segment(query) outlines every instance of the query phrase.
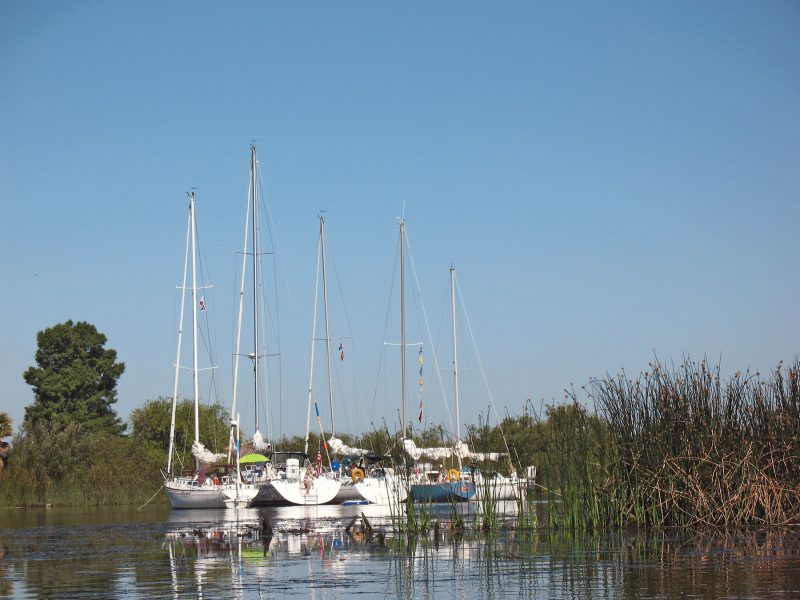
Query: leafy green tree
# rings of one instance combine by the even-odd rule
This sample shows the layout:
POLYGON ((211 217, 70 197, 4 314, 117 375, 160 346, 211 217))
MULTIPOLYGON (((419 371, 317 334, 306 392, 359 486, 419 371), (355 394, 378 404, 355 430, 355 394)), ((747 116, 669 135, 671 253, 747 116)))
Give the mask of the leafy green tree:
POLYGON ((8 414, 4 412, 0 412, 0 438, 4 438, 12 435, 13 432, 11 424, 12 422, 8 414))
POLYGON ((38 348, 35 355, 36 365, 28 368, 23 375, 25 381, 34 388, 34 402, 26 408, 24 426, 46 424, 60 429, 72 423, 78 423, 93 431, 103 431, 118 434, 124 432, 125 426, 116 415, 112 407, 117 400, 116 382, 125 370, 124 363, 118 362, 116 350, 104 348, 107 338, 88 322, 73 322, 69 320, 39 332, 37 336, 38 348))
MULTIPOLYGON (((144 452, 146 448, 151 454, 159 454, 162 466, 166 465, 166 454, 168 449, 172 404, 171 399, 161 397, 155 400, 148 400, 145 405, 132 411, 130 417, 132 437, 144 452)), ((200 441, 212 452, 219 453, 227 451, 230 430, 227 410, 218 404, 209 405, 201 404, 199 408, 199 417, 200 441)), ((191 466, 194 460, 190 451, 194 437, 194 409, 192 400, 185 399, 178 402, 176 409, 175 451, 175 459, 178 466, 191 466)))

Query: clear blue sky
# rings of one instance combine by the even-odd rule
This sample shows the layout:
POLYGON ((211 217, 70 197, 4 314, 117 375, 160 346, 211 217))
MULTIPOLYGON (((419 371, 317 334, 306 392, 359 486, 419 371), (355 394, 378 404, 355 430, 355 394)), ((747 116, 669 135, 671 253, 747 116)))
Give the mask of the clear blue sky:
MULTIPOLYGON (((632 375, 645 368, 655 352, 666 362, 707 355, 728 373, 748 367, 766 370, 800 350, 800 181, 800 6, 797 2, 409 3, 0 2, 0 286, 4 305, 0 322, 0 407, 19 425, 32 395, 21 374, 33 361, 36 331, 70 318, 94 322, 126 364, 116 408, 123 418, 146 399, 170 393, 187 190, 198 188, 200 227, 213 283, 221 400, 229 402, 236 268, 242 233, 250 140, 257 139, 265 190, 272 211, 286 284, 281 292, 282 392, 281 432, 303 429, 318 210, 324 209, 352 331, 343 332, 340 318, 333 334, 353 336, 356 403, 343 408, 338 429, 362 432, 373 421, 396 414, 396 392, 389 382, 376 386, 396 243, 397 218, 403 208, 433 330, 446 330, 446 269, 454 262, 498 411, 520 412, 525 400, 561 401, 563 387, 624 368, 632 375)), ((464 351, 464 421, 474 422, 487 404, 474 358, 464 351)), ((429 423, 446 420, 438 401, 427 407, 429 423)), ((449 362, 449 348, 444 343, 438 359, 449 362)))

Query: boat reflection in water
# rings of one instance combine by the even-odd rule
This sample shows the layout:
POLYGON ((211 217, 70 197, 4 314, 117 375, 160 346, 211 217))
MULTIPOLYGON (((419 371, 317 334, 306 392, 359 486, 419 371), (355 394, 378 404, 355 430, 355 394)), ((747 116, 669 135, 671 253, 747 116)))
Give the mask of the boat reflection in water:
MULTIPOLYGON (((365 560, 371 556, 387 555, 384 530, 377 530, 369 537, 360 526, 345 529, 341 517, 342 507, 324 507, 279 507, 264 511, 249 509, 211 514, 209 510, 173 512, 170 516, 165 544, 168 553, 173 597, 182 597, 187 594, 199 597, 261 597, 265 594, 307 595, 309 587, 319 589, 321 599, 335 596, 352 581, 349 572, 351 559, 365 560), (299 587, 291 582, 303 582, 299 587)), ((379 511, 372 511, 375 524, 384 522, 379 511)), ((370 506, 351 507, 367 513, 370 506)))
MULTIPOLYGON (((485 535, 470 517, 462 534, 449 524, 448 507, 434 514, 440 531, 417 536, 392 533, 389 514, 380 515, 379 507, 365 506, 293 507, 267 509, 274 535, 262 535, 262 511, 217 509, 112 513, 101 510, 80 514, 59 509, 0 513, 0 596, 18 598, 314 598, 318 600, 364 597, 498 599, 512 597, 560 598, 719 597, 768 599, 797 597, 800 589, 800 532, 791 529, 697 533, 629 531, 593 534, 570 531, 514 531, 509 523, 485 535), (357 519, 362 512, 367 516, 373 534, 357 519)), ((477 503, 461 503, 455 507, 466 511, 477 503)))
POLYGON ((346 530, 349 519, 310 513, 306 519, 272 514, 275 531, 271 537, 252 530, 252 522, 229 520, 221 528, 202 532, 184 528, 171 532, 167 541, 175 598, 189 593, 198 597, 291 597, 342 598, 358 593, 369 597, 380 595, 402 598, 501 598, 510 595, 524 597, 661 597, 676 594, 759 598, 792 597, 800 587, 800 576, 795 568, 800 553, 797 532, 738 532, 705 535, 619 532, 599 536, 572 532, 527 532, 503 531, 489 536, 468 528, 467 533, 456 533, 443 517, 439 535, 400 536, 374 525, 373 535, 358 525, 346 530))

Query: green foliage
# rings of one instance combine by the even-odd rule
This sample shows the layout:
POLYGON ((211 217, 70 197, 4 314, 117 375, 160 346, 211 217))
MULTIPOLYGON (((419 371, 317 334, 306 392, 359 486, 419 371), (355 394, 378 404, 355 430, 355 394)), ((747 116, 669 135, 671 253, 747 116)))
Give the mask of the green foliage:
POLYGON ((4 412, 0 412, 0 438, 11 436, 13 432, 12 427, 12 423, 11 419, 8 414, 4 412))
POLYGON ((605 422, 572 399, 572 404, 547 407, 546 413, 550 452, 546 470, 550 475, 549 485, 547 489, 549 504, 549 523, 554 526, 576 529, 602 529, 610 524, 611 515, 604 491, 608 466, 607 449, 611 442, 605 422))
MULTIPOLYGON (((467 434, 471 449, 478 452, 492 452, 503 451, 507 448, 510 455, 510 461, 521 475, 525 473, 524 469, 528 466, 537 466, 537 478, 540 483, 554 481, 557 474, 555 470, 551 469, 554 437, 553 425, 548 416, 555 407, 547 407, 545 411, 545 419, 540 419, 529 403, 525 404, 523 414, 519 416, 507 416, 496 426, 485 425, 468 427, 467 434)), ((493 466, 503 473, 508 470, 508 459, 503 459, 503 463, 493 466)), ((482 465, 483 470, 491 469, 493 465, 482 465)), ((557 418, 561 413, 557 410, 554 414, 557 418)))
POLYGON ((94 505, 144 503, 160 486, 162 480, 159 473, 160 456, 140 447, 134 439, 88 428, 75 422, 64 426, 26 424, 14 440, 14 460, 10 461, 0 482, 0 505, 27 506, 50 504, 73 505, 94 505))
MULTIPOLYGON (((147 448, 155 455, 160 456, 160 466, 166 467, 171 417, 172 403, 171 399, 161 397, 155 400, 149 400, 143 406, 132 411, 130 418, 133 439, 140 445, 147 448)), ((200 441, 212 452, 219 453, 227 451, 229 439, 229 421, 227 411, 218 404, 210 405, 199 404, 199 419, 200 441)), ((176 409, 175 450, 175 463, 177 468, 193 466, 194 462, 191 452, 191 448, 194 438, 194 406, 191 400, 185 399, 178 402, 176 409)))
POLYGON ((23 375, 24 379, 34 390, 34 402, 26 408, 25 425, 62 429, 72 424, 81 424, 85 430, 121 433, 126 428, 111 408, 117 399, 116 385, 125 368, 124 364, 117 361, 116 350, 103 348, 108 339, 91 324, 86 322, 74 323, 70 320, 38 332, 37 337, 38 348, 35 355, 37 366, 28 368, 23 375))
MULTIPOLYGON (((291 437, 282 437, 274 443, 274 449, 278 451, 288 451, 303 452, 305 443, 304 437, 299 435, 295 435, 291 437)), ((309 454, 315 453, 323 438, 317 434, 310 433, 308 449, 309 454)))

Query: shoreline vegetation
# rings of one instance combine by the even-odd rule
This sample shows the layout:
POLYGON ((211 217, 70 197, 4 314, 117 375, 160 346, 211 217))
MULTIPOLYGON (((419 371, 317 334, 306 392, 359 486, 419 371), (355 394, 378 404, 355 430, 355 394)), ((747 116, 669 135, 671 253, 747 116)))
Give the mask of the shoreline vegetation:
MULTIPOLYGON (((739 371, 724 381, 717 366, 687 360, 675 367, 655 362, 634 380, 622 373, 590 381, 584 391, 592 410, 580 402, 574 390, 567 393, 567 403, 547 405, 539 415, 528 400, 520 416, 507 415, 499 424, 468 427, 467 442, 477 452, 508 445, 514 466, 522 473, 528 464, 538 467, 536 487, 526 501, 546 505, 545 519, 529 518, 524 506, 517 526, 596 531, 637 527, 654 529, 672 527, 699 528, 800 525, 800 359, 788 367, 780 363, 769 375, 739 371)), ((162 398, 148 402, 131 414, 129 435, 95 429, 76 423, 25 423, 14 438, 7 466, 0 476, 0 507, 140 505, 156 496, 155 502, 167 502, 159 490, 166 455, 170 401, 162 398)), ((384 429, 341 438, 349 445, 371 448, 376 453, 391 455, 399 466, 404 463, 399 437, 384 429)), ((215 405, 201 407, 212 434, 208 444, 213 451, 224 451, 228 438, 225 408, 215 405)), ((189 464, 191 433, 188 416, 191 406, 187 400, 179 404, 177 440, 184 453, 177 464, 189 464)), ((422 443, 442 443, 442 428, 432 427, 414 435, 422 443)), ((276 449, 302 449, 302 436, 278 440, 276 449)), ((507 464, 487 464, 481 469, 507 472, 507 464)), ((484 522, 494 507, 486 506, 479 511, 484 522)), ((317 447, 318 436, 311 436, 311 447, 317 447)))

